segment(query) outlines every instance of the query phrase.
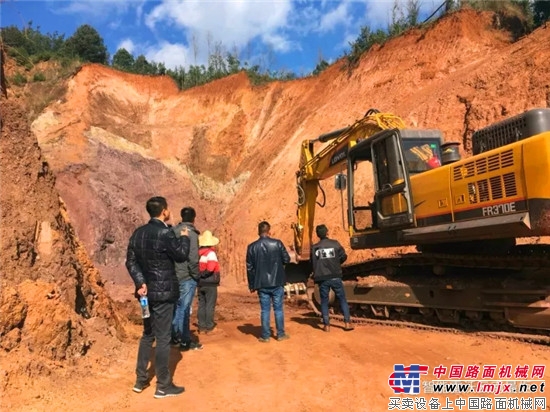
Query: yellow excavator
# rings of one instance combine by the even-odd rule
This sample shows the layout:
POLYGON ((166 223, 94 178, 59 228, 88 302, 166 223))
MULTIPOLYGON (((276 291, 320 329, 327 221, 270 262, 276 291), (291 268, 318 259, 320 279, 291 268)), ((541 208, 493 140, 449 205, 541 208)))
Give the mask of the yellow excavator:
MULTIPOLYGON (((328 133, 302 143, 299 169, 296 174, 298 195, 297 221, 292 226, 294 237, 293 249, 299 269, 292 270, 294 281, 305 281, 310 271, 309 262, 316 208, 325 206, 325 193, 321 186, 322 180, 335 176, 335 189, 347 192, 347 221, 351 249, 371 249, 416 246, 417 252, 389 256, 344 266, 344 290, 355 317, 396 319, 468 325, 504 329, 508 327, 550 330, 550 247, 543 244, 516 244, 517 239, 550 235, 550 109, 533 109, 478 130, 472 136, 473 156, 461 159, 458 143, 444 141, 440 130, 407 128, 403 120, 392 114, 371 109, 359 120, 348 127, 328 133), (328 143, 317 153, 313 150, 317 143, 328 143)), ((310 289, 311 306, 318 312, 319 291, 310 289)))

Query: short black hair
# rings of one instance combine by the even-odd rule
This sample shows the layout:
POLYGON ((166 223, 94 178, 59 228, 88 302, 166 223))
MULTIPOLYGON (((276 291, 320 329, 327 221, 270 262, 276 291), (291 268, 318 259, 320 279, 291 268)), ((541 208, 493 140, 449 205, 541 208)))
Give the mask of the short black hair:
POLYGON ((183 222, 194 222, 196 215, 195 209, 191 207, 184 207, 183 209, 182 207, 180 214, 183 222))
POLYGON ((269 223, 267 221, 263 221, 259 223, 258 228, 258 235, 262 236, 261 235, 269 233, 271 227, 269 223))
POLYGON ((321 225, 316 226, 316 233, 319 238, 323 239, 327 237, 328 229, 325 224, 321 224, 321 225))
POLYGON ((166 200, 164 197, 156 196, 158 197, 153 197, 148 200, 146 204, 146 209, 149 214, 151 218, 158 217, 159 217, 164 209, 167 209, 168 205, 166 200))

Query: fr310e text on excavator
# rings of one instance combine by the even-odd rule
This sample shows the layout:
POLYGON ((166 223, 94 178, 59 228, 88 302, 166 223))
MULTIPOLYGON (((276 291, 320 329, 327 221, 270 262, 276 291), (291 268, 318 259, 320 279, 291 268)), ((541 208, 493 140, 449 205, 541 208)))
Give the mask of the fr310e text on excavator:
MULTIPOLYGON (((344 288, 355 318, 401 319, 424 323, 439 323, 495 329, 536 329, 546 334, 550 328, 550 246, 543 244, 517 244, 518 238, 550 236, 550 109, 533 109, 478 130, 472 134, 473 156, 461 159, 458 143, 444 142, 441 131, 409 129, 398 116, 371 109, 351 126, 302 142, 300 168, 296 174, 298 194, 297 222, 292 225, 294 233, 294 250, 298 264, 289 276, 289 282, 305 282, 309 273, 309 261, 316 207, 324 206, 325 200, 318 201, 321 181, 335 175, 335 188, 347 192, 347 222, 351 249, 381 248, 416 246, 417 252, 399 254, 344 266, 344 288), (318 153, 313 152, 315 143, 327 143, 318 153)), ((313 308, 318 312, 319 290, 310 286, 308 294, 313 308)))

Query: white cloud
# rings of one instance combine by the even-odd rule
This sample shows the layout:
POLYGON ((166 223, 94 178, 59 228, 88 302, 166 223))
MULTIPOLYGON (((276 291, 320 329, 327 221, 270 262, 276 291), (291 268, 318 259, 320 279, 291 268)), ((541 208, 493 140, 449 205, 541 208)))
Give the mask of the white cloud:
POLYGON ((130 39, 124 39, 118 44, 117 49, 118 50, 122 48, 126 49, 132 55, 136 48, 134 42, 130 39))
POLYGON ((143 8, 146 1, 147 0, 143 0, 137 5, 136 10, 137 23, 140 24, 143 14, 143 8))
POLYGON ((189 48, 181 44, 170 43, 162 41, 160 44, 147 48, 144 54, 149 62, 163 62, 167 68, 174 69, 178 66, 182 66, 186 67, 192 63, 191 56, 192 54, 189 48))
MULTIPOLYGON (((366 21, 361 25, 368 25, 373 30, 381 29, 386 30, 392 22, 393 7, 397 5, 396 15, 395 18, 400 18, 404 15, 408 14, 407 10, 408 2, 407 0, 397 0, 397 4, 395 0, 366 0, 366 21)), ((420 16, 426 17, 434 11, 439 6, 439 2, 421 1, 421 0, 417 2, 420 9, 420 16)))
POLYGON ((299 45, 294 42, 290 40, 284 36, 272 33, 269 33, 262 36, 263 41, 271 46, 272 46, 273 50, 279 52, 287 52, 294 49, 299 49, 299 45))
POLYGON ((367 5, 366 20, 365 24, 370 26, 369 27, 374 30, 381 28, 385 30, 389 26, 391 18, 391 11, 394 6, 395 2, 387 0, 385 1, 381 1, 369 1, 367 5))
POLYGON ((286 27, 288 18, 292 10, 291 0, 266 1, 220 1, 208 3, 197 1, 175 0, 163 0, 160 5, 156 6, 145 18, 146 25, 153 30, 159 25, 164 24, 173 25, 185 30, 188 37, 193 33, 197 34, 202 41, 202 48, 207 43, 206 39, 210 33, 211 44, 221 40, 224 45, 242 48, 250 41, 259 36, 265 39, 272 39, 277 38, 278 47, 284 50, 288 49, 288 44, 282 40, 286 37, 282 30, 286 27))
POLYGON ((62 14, 77 14, 95 18, 97 19, 106 20, 110 19, 115 14, 120 14, 125 12, 132 6, 132 2, 124 0, 73 0, 65 2, 60 2, 65 6, 57 7, 52 11, 62 14))
POLYGON ((120 28, 122 25, 122 21, 121 19, 117 19, 108 23, 108 27, 112 30, 116 30, 120 28))
POLYGON ((358 36, 358 34, 356 33, 348 33, 344 38, 340 44, 338 46, 342 48, 343 49, 349 49, 350 47, 350 43, 354 43, 358 36))
POLYGON ((322 9, 319 5, 313 2, 313 3, 294 9, 290 15, 287 23, 289 27, 288 29, 298 36, 305 35, 318 30, 319 24, 323 14, 322 9))
POLYGON ((338 25, 343 25, 347 26, 351 24, 352 17, 349 13, 349 3, 345 1, 341 3, 336 8, 323 15, 320 22, 319 27, 319 32, 326 32, 334 30, 338 25))

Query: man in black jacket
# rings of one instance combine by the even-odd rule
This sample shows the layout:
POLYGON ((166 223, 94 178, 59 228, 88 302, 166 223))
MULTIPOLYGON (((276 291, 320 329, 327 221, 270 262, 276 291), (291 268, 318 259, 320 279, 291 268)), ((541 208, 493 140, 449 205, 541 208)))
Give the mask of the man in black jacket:
POLYGON ((284 265, 290 262, 290 257, 286 249, 281 241, 270 237, 270 224, 263 220, 258 226, 259 239, 248 245, 246 258, 249 292, 258 292, 261 309, 261 320, 262 332, 259 342, 269 342, 271 333, 270 326, 270 319, 271 305, 273 305, 277 332, 277 340, 281 341, 289 338, 284 329, 284 316, 283 307, 285 276, 284 265))
POLYGON ((338 241, 328 238, 328 228, 324 224, 316 226, 316 234, 321 240, 312 246, 311 251, 311 257, 314 281, 318 283, 321 300, 321 308, 323 319, 324 331, 329 332, 330 328, 329 315, 329 296, 331 288, 340 302, 345 324, 345 330, 352 330, 353 328, 350 323, 350 313, 349 308, 343 288, 341 264, 347 260, 347 255, 344 249, 338 241))
POLYGON ((165 197, 153 197, 147 201, 146 209, 151 218, 147 224, 136 229, 130 239, 127 252, 126 266, 135 284, 137 297, 147 296, 149 301, 150 317, 144 319, 144 329, 139 346, 136 370, 137 379, 133 390, 139 393, 149 385, 147 368, 153 343, 156 339, 156 351, 155 363, 157 382, 157 386, 154 398, 161 398, 180 395, 185 389, 173 384, 168 364, 170 348, 171 328, 174 306, 179 296, 179 285, 175 270, 175 262, 183 262, 188 258, 190 244, 187 227, 180 232, 181 237, 177 238, 175 234, 166 223, 170 218, 170 213, 165 197))

